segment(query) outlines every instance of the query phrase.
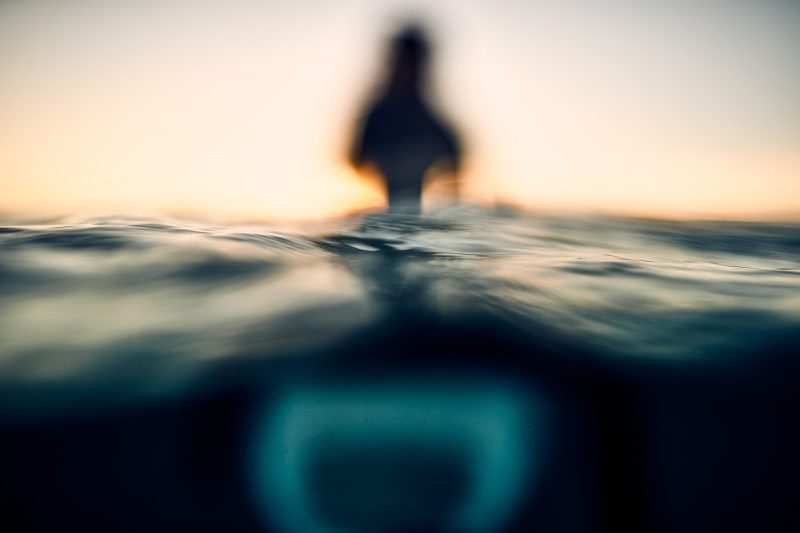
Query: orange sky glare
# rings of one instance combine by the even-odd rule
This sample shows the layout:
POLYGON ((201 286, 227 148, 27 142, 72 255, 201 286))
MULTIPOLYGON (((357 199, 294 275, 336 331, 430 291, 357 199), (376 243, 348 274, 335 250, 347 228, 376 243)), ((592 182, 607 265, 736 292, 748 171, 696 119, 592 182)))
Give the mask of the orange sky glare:
POLYGON ((379 70, 384 41, 398 23, 398 14, 411 13, 428 23, 436 44, 436 99, 465 137, 469 149, 463 195, 468 201, 514 203, 527 208, 675 217, 800 218, 800 68, 796 60, 800 45, 800 6, 784 2, 677 1, 659 8, 625 0, 544 2, 446 0, 435 2, 297 0, 282 2, 165 0, 159 3, 72 1, 17 2, 0 4, 0 66, 5 74, 0 95, 0 212, 14 215, 141 212, 202 214, 271 219, 318 218, 383 205, 380 190, 348 169, 343 158, 356 115, 379 70))

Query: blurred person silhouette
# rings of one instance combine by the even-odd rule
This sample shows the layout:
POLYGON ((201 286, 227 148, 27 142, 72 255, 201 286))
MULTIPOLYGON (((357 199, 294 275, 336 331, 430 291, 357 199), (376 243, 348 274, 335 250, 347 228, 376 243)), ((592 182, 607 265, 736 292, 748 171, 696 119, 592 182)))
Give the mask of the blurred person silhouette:
POLYGON ((460 143, 451 128, 435 113, 426 97, 429 74, 429 59, 431 47, 424 31, 417 24, 404 27, 390 42, 386 72, 378 87, 376 96, 368 106, 359 124, 359 129, 351 149, 350 161, 357 170, 376 169, 385 184, 390 213, 419 214, 421 207, 421 199, 426 177, 432 169, 444 171, 450 175, 453 196, 457 197, 457 175, 461 161, 460 143))

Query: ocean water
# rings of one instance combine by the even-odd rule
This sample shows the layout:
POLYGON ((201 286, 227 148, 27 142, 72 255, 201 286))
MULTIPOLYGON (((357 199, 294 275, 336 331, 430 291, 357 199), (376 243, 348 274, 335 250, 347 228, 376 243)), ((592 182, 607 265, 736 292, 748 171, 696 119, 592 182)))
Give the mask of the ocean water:
MULTIPOLYGON (((462 379, 462 361, 485 357, 480 375, 504 354, 513 353, 532 375, 542 374, 560 390, 598 381, 656 393, 630 396, 634 404, 647 396, 645 419, 662 421, 651 427, 632 415, 620 421, 607 416, 629 400, 603 392, 604 419, 618 436, 634 418, 651 440, 642 457, 653 483, 649 508, 666 530, 708 530, 738 493, 712 501, 705 516, 687 498, 745 472, 761 472, 779 495, 794 477, 779 448, 754 443, 750 460, 742 436, 758 433, 769 442, 791 442, 788 398, 795 398, 796 352, 800 346, 800 224, 659 221, 621 218, 546 216, 461 206, 438 209, 418 219, 377 213, 309 224, 225 223, 129 217, 69 218, 37 223, 6 221, 0 225, 0 425, 17 436, 23 427, 51 427, 79 419, 106 420, 223 391, 301 378, 282 377, 292 365, 320 364, 341 376, 371 368, 375 374, 393 374, 396 365, 435 366, 445 382, 462 379), (705 451, 737 438, 739 448, 707 478, 698 479, 708 455, 679 442, 695 442, 705 451), (761 422, 766 414, 778 429, 765 437, 761 422), (762 464, 771 449, 777 465, 762 464), (676 477, 683 459, 688 478, 676 477), (748 416, 739 408, 756 405, 748 416)), ((436 427, 451 419, 446 401, 475 405, 464 424, 491 419, 477 405, 518 405, 494 383, 475 382, 479 396, 440 400, 437 385, 424 386, 424 393, 403 397, 402 386, 389 386, 400 404, 417 402, 436 427)), ((360 393, 336 393, 327 385, 307 393, 291 393, 292 406, 331 403, 349 410, 360 393)), ((624 503, 603 501, 587 505, 605 517, 601 530, 624 530, 624 503)), ((757 523, 765 506, 754 502, 743 518, 731 518, 727 526, 757 523)), ((502 418, 497 435, 511 435, 520 415, 502 418)), ((474 510, 477 531, 503 529, 474 510)), ((548 519, 562 530, 589 531, 585 524, 568 526, 555 514, 548 519)), ((347 505, 340 502, 331 516, 347 521, 347 505)), ((375 408, 396 403, 376 395, 375 408)), ((363 525, 382 513, 352 518, 363 525)), ((85 527, 85 515, 64 513, 85 527)), ((625 484, 629 497, 643 481, 625 484)), ((348 447, 334 434, 332 449, 348 447)), ((423 464, 443 464, 440 459, 420 457, 423 464)), ((410 507, 425 517, 436 510, 410 507)), ((599 448, 617 448, 613 437, 599 448)), ((488 488, 482 506, 494 497, 488 488)))
POLYGON ((567 345, 573 344, 594 357, 632 362, 653 360, 688 368, 770 356, 761 350, 774 343, 793 342, 800 330, 800 226, 790 224, 678 222, 599 218, 547 218, 463 208, 440 211, 418 220, 379 215, 343 219, 317 225, 276 227, 258 224, 213 225, 188 221, 124 218, 68 219, 39 224, 4 224, 0 230, 0 390, 23 390, 33 404, 15 403, 12 409, 59 409, 65 404, 50 397, 63 389, 72 399, 76 389, 89 398, 96 387, 107 405, 115 396, 178 393, 208 379, 217 361, 234 358, 265 359, 323 352, 336 341, 370 328, 394 313, 430 312, 456 321, 461 313, 513 322, 521 332, 567 345), (48 399, 40 405, 38 387, 48 399))

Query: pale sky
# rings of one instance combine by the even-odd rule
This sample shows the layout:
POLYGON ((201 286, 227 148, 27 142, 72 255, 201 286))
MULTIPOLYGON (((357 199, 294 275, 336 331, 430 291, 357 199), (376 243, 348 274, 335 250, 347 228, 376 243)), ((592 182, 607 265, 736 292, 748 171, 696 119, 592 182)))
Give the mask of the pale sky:
POLYGON ((359 107, 379 71, 384 42, 401 21, 411 18, 425 22, 435 40, 436 99, 466 140, 469 150, 463 194, 469 201, 515 203, 531 209, 600 212, 665 217, 800 218, 800 3, 787 0, 676 0, 669 2, 622 0, 434 0, 410 2, 391 0, 4 0, 0 12, 0 214, 179 213, 271 219, 315 218, 383 204, 380 191, 351 172, 344 162, 345 147, 359 107))

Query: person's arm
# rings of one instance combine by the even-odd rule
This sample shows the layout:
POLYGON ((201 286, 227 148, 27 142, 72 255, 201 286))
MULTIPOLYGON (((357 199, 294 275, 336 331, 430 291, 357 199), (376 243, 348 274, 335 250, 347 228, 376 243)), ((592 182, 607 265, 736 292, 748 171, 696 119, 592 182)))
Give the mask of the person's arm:
POLYGON ((460 183, 460 178, 462 163, 462 152, 461 143, 454 131, 445 125, 439 123, 438 128, 438 134, 441 140, 444 150, 443 156, 437 166, 444 172, 439 181, 448 192, 454 202, 459 201, 460 183))
POLYGON ((364 136, 365 125, 363 120, 356 125, 354 136, 350 146, 348 159, 351 165, 357 170, 361 169, 365 163, 364 136))
POLYGON ((374 148, 376 133, 376 127, 375 123, 374 112, 370 112, 364 116, 358 121, 352 143, 350 148, 349 159, 352 166, 358 170, 362 169, 369 163, 374 148))

